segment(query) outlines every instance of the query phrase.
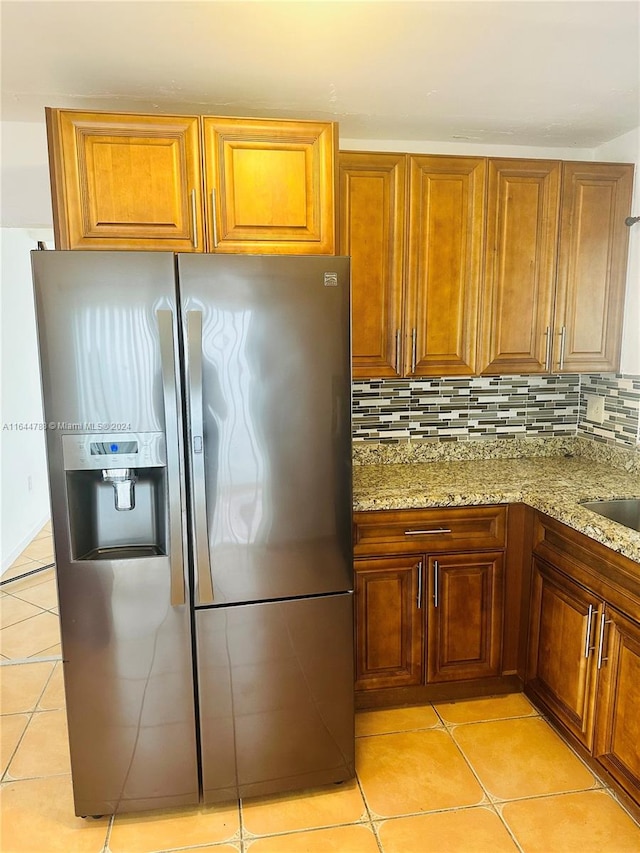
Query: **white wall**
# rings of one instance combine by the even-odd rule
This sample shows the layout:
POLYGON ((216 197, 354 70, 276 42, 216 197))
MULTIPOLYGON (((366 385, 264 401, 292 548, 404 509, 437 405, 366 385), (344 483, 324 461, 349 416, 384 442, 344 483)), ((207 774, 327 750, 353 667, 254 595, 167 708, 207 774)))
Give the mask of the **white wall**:
POLYGON ((49 507, 44 432, 39 426, 43 422, 29 251, 36 248, 39 239, 52 248, 53 236, 51 229, 29 230, 2 227, 0 231, 1 263, 0 315, 1 319, 1 356, 0 389, 2 431, 0 435, 1 480, 0 499, 0 572, 7 568, 41 528, 49 516, 49 507))
POLYGON ((0 179, 2 190, 0 201, 0 226, 5 227, 39 228, 52 226, 51 200, 47 150, 46 127, 43 119, 42 123, 16 122, 1 122, 0 138, 2 143, 2 159, 0 165, 0 179))
MULTIPOLYGON (((627 276, 627 284, 621 365, 621 373, 640 375, 640 222, 630 227, 629 240, 629 256, 627 276)), ((595 150, 593 159, 609 162, 635 162, 636 168, 632 206, 632 215, 640 216, 640 132, 640 128, 637 129, 613 140, 595 150)))

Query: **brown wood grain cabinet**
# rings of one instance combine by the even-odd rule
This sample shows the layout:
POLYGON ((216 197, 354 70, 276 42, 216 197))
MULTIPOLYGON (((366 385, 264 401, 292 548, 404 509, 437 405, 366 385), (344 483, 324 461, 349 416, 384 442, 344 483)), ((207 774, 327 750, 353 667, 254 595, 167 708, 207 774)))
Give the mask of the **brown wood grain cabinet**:
POLYGON ((593 640, 598 620, 598 598, 542 561, 534 559, 527 682, 554 714, 587 748, 591 747, 593 735, 594 692, 593 640))
POLYGON ((367 512, 355 513, 356 639, 356 688, 360 690, 457 682, 499 676, 501 671, 503 608, 503 560, 506 524, 505 507, 493 507, 367 512))
POLYGON ((57 249, 145 249, 187 252, 202 251, 204 244, 199 118, 192 116, 165 116, 131 115, 46 109, 54 225, 55 244, 57 249))
POLYGON ((634 166, 625 164, 490 159, 489 166, 487 212, 487 236, 479 346, 481 372, 489 374, 564 372, 608 372, 617 370, 619 366, 629 228, 623 223, 630 210, 634 166))
POLYGON ((471 158, 342 151, 339 155, 340 191, 340 253, 352 255, 354 377, 467 375, 475 372, 476 333, 483 238, 486 160, 471 158))
POLYGON ((409 223, 404 374, 409 377, 470 375, 476 373, 476 353, 480 284, 484 234, 484 202, 487 163, 482 158, 412 156, 410 160, 409 197, 409 223))
POLYGON ((46 109, 56 249, 130 249, 250 253, 335 254, 335 202, 337 126, 333 123, 184 116, 157 116, 46 109))
POLYGON ((303 254, 335 254, 335 226, 334 215, 335 181, 334 166, 337 143, 337 126, 332 123, 208 117, 202 118, 205 186, 209 222, 207 247, 209 252, 303 254))
POLYGON ((406 192, 407 157, 403 154, 355 152, 344 151, 339 154, 339 187, 340 211, 339 252, 351 257, 352 309, 352 361, 354 378, 397 377, 402 375, 405 248, 406 192))
POLYGON ((525 691, 585 752, 636 804, 640 805, 640 598, 640 578, 636 564, 557 522, 538 515, 529 628, 529 647, 525 691))
POLYGON ((417 600, 420 590, 420 573, 422 569, 419 557, 402 555, 390 558, 363 559, 357 561, 355 579, 356 623, 356 689, 379 688, 420 684, 422 680, 424 640, 420 606, 417 600))
POLYGON ((426 683, 445 682, 499 676, 501 669, 503 598, 503 553, 447 554, 428 557, 425 566, 427 577, 427 632, 426 683))

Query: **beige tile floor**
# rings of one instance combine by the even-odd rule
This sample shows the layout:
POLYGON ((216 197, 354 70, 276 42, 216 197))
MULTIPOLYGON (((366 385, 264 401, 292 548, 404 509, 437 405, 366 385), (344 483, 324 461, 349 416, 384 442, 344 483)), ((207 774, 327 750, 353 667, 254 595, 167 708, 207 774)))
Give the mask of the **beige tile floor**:
MULTIPOLYGON (((358 713, 356 721, 356 779, 343 785, 214 806, 83 820, 73 815, 54 579, 51 569, 4 585, 0 594, 0 723, 1 727, 0 842, 1 853, 155 853, 182 850, 216 853, 518 853, 635 853, 640 852, 640 829, 603 783, 596 778, 522 695, 358 713)), ((52 560, 49 531, 43 530, 36 549, 28 548, 10 571, 12 577, 52 560)))

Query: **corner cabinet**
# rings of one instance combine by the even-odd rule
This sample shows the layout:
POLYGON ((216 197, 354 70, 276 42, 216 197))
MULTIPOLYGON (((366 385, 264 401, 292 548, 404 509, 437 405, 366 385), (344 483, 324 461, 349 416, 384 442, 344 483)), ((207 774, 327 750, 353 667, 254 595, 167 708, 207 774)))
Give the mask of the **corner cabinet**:
POLYGON ((333 254, 335 249, 335 160, 338 127, 333 123, 183 116, 117 114, 46 109, 56 249, 114 249, 252 253, 333 254))
POLYGON ((354 377, 410 377, 474 374, 483 237, 486 161, 480 158, 339 152, 340 213, 340 252, 352 257, 353 331, 354 377))
POLYGON ((506 537, 506 508, 491 506, 443 509, 355 512, 356 690, 367 691, 385 688, 440 685, 501 676, 504 577, 503 560, 506 537))
POLYGON ((489 160, 486 254, 480 340, 480 372, 490 374, 612 372, 619 366, 629 229, 623 223, 630 210, 634 166, 625 164, 542 161, 489 160))
POLYGON ((529 644, 525 691, 609 776, 636 804, 640 804, 640 643, 640 581, 636 564, 552 519, 539 515, 536 524, 529 631, 529 644))

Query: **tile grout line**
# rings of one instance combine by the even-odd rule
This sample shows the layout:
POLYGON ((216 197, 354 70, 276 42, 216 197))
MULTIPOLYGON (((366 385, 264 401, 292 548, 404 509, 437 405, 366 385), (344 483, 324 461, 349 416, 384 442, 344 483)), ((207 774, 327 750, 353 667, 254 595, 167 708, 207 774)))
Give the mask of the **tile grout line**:
MULTIPOLYGON (((10 767, 15 757, 17 752, 20 747, 39 705, 52 677, 56 667, 55 663, 46 679, 34 705, 30 712, 15 712, 18 713, 24 713, 28 714, 29 718, 20 737, 0 778, 0 782, 11 781, 22 781, 19 779, 6 779, 10 767)), ((46 777, 33 777, 36 778, 48 778, 46 777)), ((66 707, 65 709, 65 717, 66 715, 66 707)), ((61 774, 53 774, 56 775, 63 775, 61 774)))

